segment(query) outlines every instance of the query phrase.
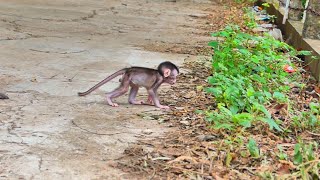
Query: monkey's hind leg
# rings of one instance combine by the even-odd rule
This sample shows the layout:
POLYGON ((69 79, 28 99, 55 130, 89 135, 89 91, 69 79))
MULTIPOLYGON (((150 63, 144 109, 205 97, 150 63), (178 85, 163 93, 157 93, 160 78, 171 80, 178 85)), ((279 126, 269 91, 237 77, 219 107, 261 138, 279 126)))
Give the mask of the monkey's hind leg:
POLYGON ((112 99, 116 98, 124 94, 128 91, 129 87, 129 82, 128 78, 124 78, 123 81, 122 81, 120 86, 111 92, 107 93, 106 97, 107 103, 111 106, 116 107, 120 106, 118 104, 113 102, 112 99))
POLYGON ((136 99, 135 99, 139 89, 139 86, 136 85, 132 83, 130 85, 131 87, 129 95, 129 100, 128 100, 130 104, 139 105, 144 104, 144 101, 142 100, 137 101, 136 99))

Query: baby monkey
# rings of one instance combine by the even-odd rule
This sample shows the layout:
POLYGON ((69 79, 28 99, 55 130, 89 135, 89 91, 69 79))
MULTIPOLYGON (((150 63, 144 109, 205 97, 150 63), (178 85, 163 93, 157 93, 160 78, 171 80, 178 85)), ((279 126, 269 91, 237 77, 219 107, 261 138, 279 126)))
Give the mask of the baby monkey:
POLYGON ((109 76, 85 92, 79 92, 78 95, 83 96, 87 95, 106 83, 120 75, 122 75, 121 82, 120 86, 111 92, 107 93, 106 96, 107 103, 111 106, 116 107, 119 105, 113 102, 113 99, 122 95, 126 93, 129 89, 131 87, 129 95, 129 100, 128 100, 130 104, 144 104, 144 101, 136 101, 136 96, 140 87, 146 88, 148 93, 148 102, 153 104, 157 107, 163 109, 168 109, 170 106, 165 106, 160 104, 157 93, 158 89, 162 83, 167 83, 172 85, 176 83, 176 80, 179 73, 178 67, 174 64, 168 61, 159 64, 158 68, 154 69, 142 67, 137 67, 125 68, 120 70, 109 76))

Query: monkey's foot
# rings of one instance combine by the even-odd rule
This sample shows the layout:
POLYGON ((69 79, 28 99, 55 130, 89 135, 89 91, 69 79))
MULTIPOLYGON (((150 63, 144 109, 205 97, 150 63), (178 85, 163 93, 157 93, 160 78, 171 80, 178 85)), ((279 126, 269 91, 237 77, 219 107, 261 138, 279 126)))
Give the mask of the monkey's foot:
POLYGON ((113 107, 117 107, 120 106, 116 103, 109 104, 113 107))
POLYGON ((135 105, 140 105, 145 104, 143 100, 135 101, 137 100, 133 100, 128 103, 135 105))
POLYGON ((107 100, 106 98, 108 104, 113 107, 117 107, 120 106, 116 103, 113 103, 111 99, 108 97, 107 96, 107 100))

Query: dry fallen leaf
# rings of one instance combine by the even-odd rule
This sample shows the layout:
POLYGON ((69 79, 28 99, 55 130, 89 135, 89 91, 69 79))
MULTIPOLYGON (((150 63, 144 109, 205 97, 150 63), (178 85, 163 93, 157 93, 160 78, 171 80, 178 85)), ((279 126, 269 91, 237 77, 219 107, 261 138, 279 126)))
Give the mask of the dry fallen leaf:
POLYGON ((289 169, 295 169, 296 167, 292 162, 284 160, 279 160, 280 163, 284 165, 288 165, 289 169))
POLYGON ((319 95, 320 93, 320 86, 315 86, 314 89, 319 95))
POLYGON ((187 93, 184 97, 184 98, 189 99, 196 96, 196 92, 195 91, 191 91, 187 93))
POLYGON ((288 174, 290 173, 290 165, 286 164, 281 164, 280 167, 277 172, 281 175, 288 174))
POLYGON ((193 157, 189 156, 181 156, 177 158, 171 161, 170 161, 166 163, 171 164, 175 162, 184 161, 186 160, 193 163, 197 163, 197 162, 193 157))

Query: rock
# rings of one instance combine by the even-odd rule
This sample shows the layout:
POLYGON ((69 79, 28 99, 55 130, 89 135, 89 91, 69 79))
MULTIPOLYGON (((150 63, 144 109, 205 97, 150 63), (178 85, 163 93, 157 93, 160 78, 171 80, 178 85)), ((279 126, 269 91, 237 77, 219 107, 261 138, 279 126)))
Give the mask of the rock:
POLYGON ((274 28, 268 32, 271 36, 275 38, 275 39, 283 42, 283 38, 281 30, 277 28, 274 28))
POLYGON ((175 107, 175 109, 179 110, 183 110, 185 108, 183 107, 175 107))
POLYGON ((170 123, 165 126, 167 127, 174 127, 174 124, 170 123))
POLYGON ((188 126, 190 125, 190 122, 185 120, 181 121, 180 122, 180 123, 185 125, 188 126))
POLYGON ((273 28, 275 26, 272 24, 260 24, 262 25, 257 25, 263 28, 273 28))
POLYGON ((158 120, 158 124, 159 122, 160 124, 165 122, 166 121, 168 120, 161 118, 159 118, 158 120))
POLYGON ((195 91, 191 91, 187 93, 184 97, 184 98, 189 99, 195 96, 196 96, 196 92, 195 91))
POLYGON ((254 27, 252 31, 257 32, 268 32, 269 30, 265 28, 260 27, 256 27, 255 29, 254 27))
POLYGON ((145 134, 149 135, 153 133, 154 132, 150 129, 146 129, 141 132, 144 134, 145 134))
POLYGON ((156 120, 152 117, 150 116, 144 116, 143 119, 146 120, 156 120))
POLYGON ((153 115, 151 117, 155 120, 157 120, 161 117, 158 115, 153 115))
POLYGON ((215 139, 216 137, 212 135, 200 135, 196 137, 201 141, 210 141, 215 139))
POLYGON ((29 81, 33 82, 37 82, 37 79, 35 78, 33 78, 29 81))
POLYGON ((300 92, 300 88, 297 88, 295 87, 291 89, 292 92, 296 94, 298 94, 300 92))

